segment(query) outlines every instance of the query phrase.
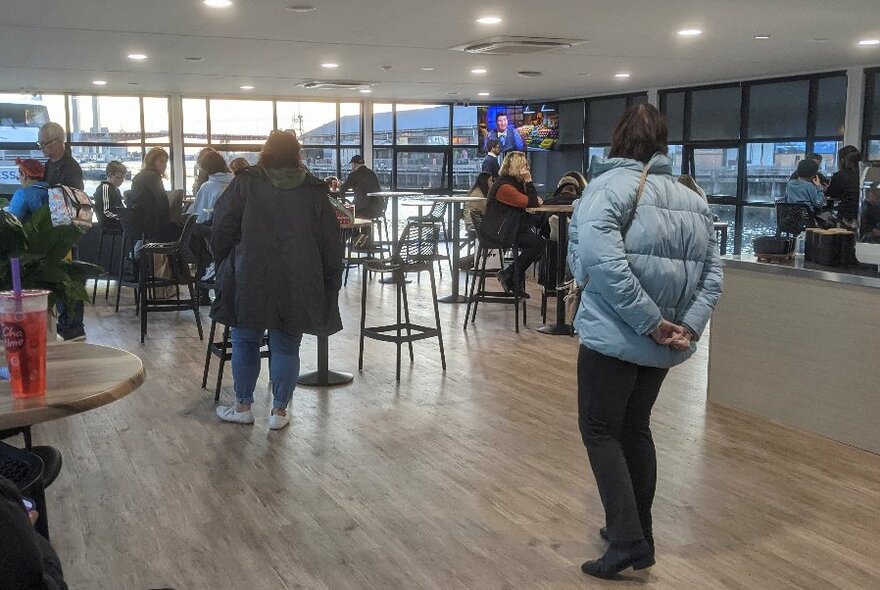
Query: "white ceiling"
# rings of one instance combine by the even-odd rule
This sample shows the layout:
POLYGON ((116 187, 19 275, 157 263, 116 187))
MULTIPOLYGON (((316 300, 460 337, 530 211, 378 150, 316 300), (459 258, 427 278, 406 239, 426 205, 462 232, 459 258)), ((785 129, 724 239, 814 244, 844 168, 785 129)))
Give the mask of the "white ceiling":
POLYGON ((355 91, 306 91, 295 84, 310 79, 353 79, 376 82, 372 99, 475 100, 479 91, 491 92, 488 101, 583 96, 880 64, 880 47, 858 47, 861 38, 880 38, 878 0, 453 0, 237 0, 231 9, 209 9, 197 0, 0 0, 0 91, 95 91, 91 79, 107 80, 103 93, 181 93, 186 94, 364 98, 355 91), (450 51, 450 47, 500 34, 580 38, 591 42, 563 51, 531 56, 478 56, 450 51), (686 27, 701 27, 705 33, 697 39, 680 39, 675 32, 686 27), (488 14, 504 17, 501 25, 479 26, 474 19, 488 14), (285 9, 291 4, 314 4, 317 11, 298 15, 285 9), (523 79, 515 73, 520 70, 543 71, 541 79, 523 79), (147 62, 133 63, 125 55, 135 52, 148 54, 147 62), (613 78, 620 70, 633 74, 627 81, 613 78), (469 73, 475 67, 486 67, 489 73, 480 76, 469 73), (323 62, 339 63, 336 71, 320 68, 323 62), (198 64, 184 61, 186 56, 204 57, 198 64), (771 34, 769 41, 755 41, 757 34, 771 34), (256 86, 252 92, 238 89, 244 83, 256 86), (420 71, 419 67, 435 67, 433 72, 420 71))

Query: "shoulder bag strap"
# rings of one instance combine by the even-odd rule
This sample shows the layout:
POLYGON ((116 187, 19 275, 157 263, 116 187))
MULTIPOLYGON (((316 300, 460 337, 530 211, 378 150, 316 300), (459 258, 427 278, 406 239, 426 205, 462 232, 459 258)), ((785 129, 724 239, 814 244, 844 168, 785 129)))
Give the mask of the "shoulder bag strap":
POLYGON ((627 221, 620 231, 622 236, 624 239, 634 219, 646 182, 649 170, 649 165, 645 163, 636 195, 634 204, 627 221))

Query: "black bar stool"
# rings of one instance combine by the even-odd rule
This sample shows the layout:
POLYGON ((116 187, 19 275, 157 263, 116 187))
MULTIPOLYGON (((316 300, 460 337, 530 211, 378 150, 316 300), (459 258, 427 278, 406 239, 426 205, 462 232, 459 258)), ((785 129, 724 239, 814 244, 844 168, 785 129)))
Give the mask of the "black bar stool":
POLYGON ((141 342, 143 345, 147 332, 147 320, 149 312, 160 312, 193 310, 200 340, 204 340, 198 301, 193 277, 185 258, 185 252, 191 236, 196 219, 193 214, 186 218, 179 240, 174 242, 160 243, 148 243, 141 246, 138 251, 139 265, 139 284, 138 289, 140 302, 141 332, 141 342), (171 274, 170 278, 156 276, 153 263, 153 255, 162 255, 167 256, 170 264, 171 274), (170 300, 151 298, 150 293, 161 287, 175 287, 178 291, 176 299, 170 300), (189 300, 179 300, 179 286, 182 282, 187 286, 189 300))
POLYGON ((371 260, 364 263, 364 270, 383 274, 392 273, 395 279, 394 283, 396 290, 396 322, 388 325, 366 327, 367 279, 362 277, 361 314, 358 369, 363 370, 364 339, 368 338, 395 343, 397 351, 396 358, 396 380, 400 381, 401 357, 401 347, 404 342, 408 344, 410 360, 414 363, 413 341, 438 337, 442 368, 446 371, 446 362, 441 329, 433 264, 437 259, 436 252, 439 235, 439 226, 431 223, 408 223, 391 259, 371 260), (435 318, 435 328, 411 323, 406 287, 405 275, 413 272, 428 272, 430 277, 432 298, 435 318))
MULTIPOLYGON (((464 320, 463 329, 467 330, 468 323, 475 323, 478 305, 481 302, 513 305, 515 312, 515 332, 519 334, 519 311, 522 306, 522 322, 524 326, 527 321, 526 298, 522 297, 519 287, 516 283, 519 272, 516 261, 519 252, 516 245, 506 246, 488 243, 480 236, 474 262, 469 289, 467 294, 468 304, 464 320), (513 261, 514 288, 512 292, 500 291, 487 291, 486 286, 487 274, 495 270, 486 270, 488 259, 493 251, 497 252, 502 265, 505 259, 504 254, 506 250, 510 250, 513 261)), ((472 219, 478 236, 483 217, 479 212, 472 212, 472 219)))
MULTIPOLYGON (((215 404, 219 401, 225 364, 232 359, 232 352, 229 345, 230 333, 230 326, 224 326, 222 338, 219 342, 214 340, 218 321, 212 319, 209 335, 202 384, 203 389, 207 388, 208 375, 212 356, 217 356, 220 362, 216 382, 214 400, 215 404)), ((261 359, 266 359, 270 358, 270 354, 268 336, 264 335, 263 343, 261 348, 260 355, 261 359)))
POLYGON ((96 301, 96 294, 99 280, 103 280, 106 282, 105 291, 105 300, 109 300, 109 289, 111 280, 115 277, 113 268, 116 243, 117 237, 121 238, 123 234, 122 226, 119 222, 102 217, 99 220, 100 234, 98 252, 98 260, 97 264, 106 270, 102 273, 94 278, 92 298, 92 304, 94 305, 96 301), (107 267, 103 266, 103 250, 105 237, 110 237, 110 249, 107 267))

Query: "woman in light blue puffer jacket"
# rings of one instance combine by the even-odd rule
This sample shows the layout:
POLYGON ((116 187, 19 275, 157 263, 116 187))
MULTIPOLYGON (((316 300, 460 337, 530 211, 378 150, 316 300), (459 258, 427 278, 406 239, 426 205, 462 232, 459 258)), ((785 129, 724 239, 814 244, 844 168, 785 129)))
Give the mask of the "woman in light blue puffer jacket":
POLYGON ((583 572, 600 577, 611 577, 630 566, 638 569, 654 565, 654 553, 651 510, 656 483, 656 457, 649 424, 650 413, 669 368, 687 360, 693 353, 722 291, 722 274, 711 214, 705 200, 672 178, 672 166, 667 154, 666 118, 650 104, 633 105, 618 122, 612 137, 611 158, 594 169, 593 178, 573 214, 569 245, 569 264, 576 281, 585 286, 575 324, 581 343, 578 362, 579 425, 606 514, 606 526, 599 533, 611 543, 604 557, 582 564, 583 572))

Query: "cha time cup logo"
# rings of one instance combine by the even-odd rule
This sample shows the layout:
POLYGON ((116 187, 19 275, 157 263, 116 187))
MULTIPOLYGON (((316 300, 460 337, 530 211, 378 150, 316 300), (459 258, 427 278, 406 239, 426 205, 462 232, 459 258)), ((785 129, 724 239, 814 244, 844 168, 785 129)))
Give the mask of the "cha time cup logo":
POLYGON ((2 330, 5 348, 8 353, 13 353, 21 351, 24 347, 25 339, 25 334, 23 328, 17 324, 11 323, 3 323, 2 330))

